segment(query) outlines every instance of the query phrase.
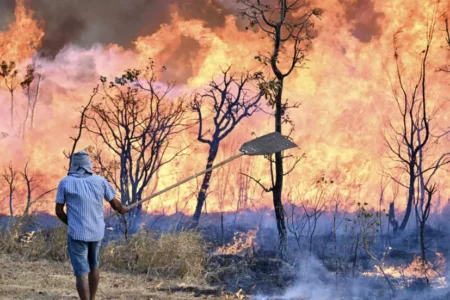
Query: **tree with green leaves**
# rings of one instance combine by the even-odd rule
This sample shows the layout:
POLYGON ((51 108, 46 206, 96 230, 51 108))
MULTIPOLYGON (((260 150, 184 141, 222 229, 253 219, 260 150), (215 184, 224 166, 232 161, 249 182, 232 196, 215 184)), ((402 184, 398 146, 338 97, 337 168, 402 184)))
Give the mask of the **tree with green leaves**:
POLYGON ((346 224, 345 231, 350 232, 355 239, 356 237, 356 244, 355 248, 351 248, 355 250, 353 264, 353 276, 357 264, 358 254, 360 248, 371 258, 384 277, 393 294, 395 295, 396 290, 384 269, 383 259, 379 259, 373 252, 372 247, 375 243, 380 231, 380 218, 382 214, 387 215, 383 212, 373 212, 369 211, 367 202, 362 203, 358 201, 356 213, 353 218, 349 217, 345 218, 346 224))
MULTIPOLYGON (((249 19, 250 25, 265 34, 272 44, 272 50, 266 53, 259 53, 255 58, 269 68, 272 75, 260 85, 267 99, 268 103, 274 110, 275 131, 281 133, 283 124, 292 123, 287 112, 289 108, 295 107, 299 104, 289 105, 287 100, 283 99, 283 94, 285 79, 297 68, 304 66, 307 52, 314 37, 314 26, 313 17, 319 17, 324 12, 320 9, 311 9, 307 3, 297 0, 282 0, 272 1, 250 0, 237 0, 243 7, 240 11, 243 17, 249 19)), ((282 152, 275 153, 275 159, 270 158, 272 186, 264 190, 272 193, 273 201, 278 232, 278 257, 286 260, 287 244, 287 231, 282 200, 283 182, 283 177, 290 173, 284 170, 282 152)))

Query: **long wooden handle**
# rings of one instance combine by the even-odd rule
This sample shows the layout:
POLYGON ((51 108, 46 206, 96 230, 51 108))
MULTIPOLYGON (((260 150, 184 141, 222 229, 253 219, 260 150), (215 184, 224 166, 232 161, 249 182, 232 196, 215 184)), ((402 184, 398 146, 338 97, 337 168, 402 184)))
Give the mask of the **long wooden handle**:
MULTIPOLYGON (((127 209, 131 209, 137 206, 142 203, 162 194, 174 188, 179 186, 184 183, 193 179, 199 176, 209 172, 230 162, 246 154, 244 153, 240 153, 238 154, 233 156, 211 167, 184 179, 183 180, 168 187, 149 196, 139 201, 134 203, 131 205, 126 207, 127 209)), ((105 221, 109 219, 118 214, 119 213, 115 212, 105 218, 105 221)))

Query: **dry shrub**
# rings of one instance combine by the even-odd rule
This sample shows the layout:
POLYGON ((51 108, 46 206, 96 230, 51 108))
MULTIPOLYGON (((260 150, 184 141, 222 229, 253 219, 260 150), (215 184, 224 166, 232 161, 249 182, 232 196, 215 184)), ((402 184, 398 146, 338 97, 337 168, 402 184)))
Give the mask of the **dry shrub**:
POLYGON ((9 253, 16 252, 18 245, 17 246, 17 241, 14 239, 15 233, 9 229, 0 229, 0 252, 3 253, 9 253))
POLYGON ((165 278, 178 278, 197 281, 204 277, 206 266, 206 250, 205 243, 201 236, 197 233, 190 232, 168 233, 164 234, 159 237, 149 232, 144 231, 134 235, 127 243, 113 242, 103 248, 101 257, 102 265, 106 268, 122 270, 127 270, 165 278))
POLYGON ((0 228, 0 251, 3 253, 13 253, 21 252, 23 244, 23 238, 26 233, 29 226, 33 225, 35 221, 35 217, 32 215, 24 215, 17 219, 10 220, 8 224, 5 228, 0 228))
POLYGON ((23 246, 25 248, 27 256, 41 258, 46 258, 58 261, 64 261, 68 259, 67 246, 67 226, 63 226, 55 228, 49 229, 40 232, 28 243, 23 246))
POLYGON ((29 230, 30 226, 35 224, 35 218, 31 214, 10 224, 9 227, 0 231, 0 252, 5 253, 11 253, 20 254, 26 257, 45 258, 61 261, 67 258, 66 242, 67 232, 66 226, 39 231, 38 232, 29 230))

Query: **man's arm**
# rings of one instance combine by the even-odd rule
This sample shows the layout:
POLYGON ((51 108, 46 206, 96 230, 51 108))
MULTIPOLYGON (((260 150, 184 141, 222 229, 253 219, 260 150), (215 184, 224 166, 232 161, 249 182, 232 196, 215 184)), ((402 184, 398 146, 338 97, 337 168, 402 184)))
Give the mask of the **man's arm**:
POLYGON ((64 180, 62 180, 58 185, 56 197, 56 200, 55 213, 60 220, 67 225, 68 225, 68 219, 66 214, 64 211, 65 201, 64 184, 64 180))
POLYGON ((129 211, 130 210, 123 206, 122 206, 121 202, 114 197, 110 202, 109 200, 110 206, 111 204, 112 209, 123 215, 129 211))
POLYGON ((55 208, 55 212, 57 216, 61 221, 67 225, 68 225, 68 221, 66 213, 64 211, 64 204, 61 204, 57 203, 55 208))

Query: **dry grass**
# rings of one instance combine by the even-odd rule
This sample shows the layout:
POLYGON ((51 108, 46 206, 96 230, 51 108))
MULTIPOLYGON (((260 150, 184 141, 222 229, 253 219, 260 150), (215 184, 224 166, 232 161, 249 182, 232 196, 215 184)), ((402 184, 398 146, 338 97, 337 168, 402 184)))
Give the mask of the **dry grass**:
MULTIPOLYGON (((114 242, 103 248, 101 255, 101 281, 98 299, 245 299, 240 296, 223 292, 220 287, 211 287, 204 283, 207 250, 200 234, 187 232, 165 234, 157 236, 149 232, 142 232, 132 237, 129 242, 114 242)), ((43 231, 31 238, 29 242, 24 241, 24 226, 20 227, 17 223, 17 226, 11 226, 9 230, 0 232, 0 299, 78 299, 76 292, 72 270, 67 255, 66 236, 66 227, 43 231)))
POLYGON ((153 233, 145 231, 135 235, 126 243, 121 243, 113 242, 103 249, 101 256, 101 263, 105 268, 117 270, 126 270, 139 273, 147 273, 148 276, 155 276, 167 278, 177 278, 192 282, 201 282, 204 278, 206 267, 206 251, 205 242, 199 234, 190 232, 185 232, 164 234, 157 238, 153 233))
POLYGON ((67 259, 67 250, 66 243, 67 231, 65 226, 53 229, 46 230, 39 232, 27 231, 28 225, 35 221, 31 215, 27 217, 22 217, 21 219, 14 223, 7 229, 0 230, 0 253, 16 253, 26 257, 45 258, 59 261, 67 259))
MULTIPOLYGON (((20 255, 12 254, 0 254, 0 299, 66 299, 78 299, 75 286, 75 280, 69 262, 57 262, 39 259, 31 261, 20 255)), ((137 275, 107 271, 102 270, 100 274, 100 282, 97 299, 102 300, 124 299, 131 300, 145 299, 162 300, 175 300, 214 299, 244 299, 231 294, 226 295, 219 292, 212 294, 210 288, 205 286, 195 286, 183 284, 177 281, 148 278, 144 275, 137 275)))
MULTIPOLYGON (((200 234, 191 232, 167 233, 158 237, 152 233, 145 230, 131 237, 128 242, 120 241, 112 242, 101 250, 101 264, 103 268, 111 270, 130 271, 134 273, 145 273, 149 276, 156 276, 160 278, 181 279, 191 282, 203 282, 206 268, 206 250, 205 243, 200 234)), ((56 261, 67 261, 67 231, 65 226, 36 233, 26 234, 26 219, 12 225, 8 230, 0 231, 0 253, 11 254, 19 254, 25 258, 44 258, 56 261)))
POLYGON ((67 230, 66 225, 58 228, 47 230, 46 231, 36 235, 36 237, 29 243, 24 244, 23 247, 26 251, 25 252, 26 255, 32 257, 45 258, 54 260, 59 261, 63 261, 68 259, 67 245, 67 230))
MULTIPOLYGON (((147 273, 147 275, 169 278, 175 278, 199 282, 205 275, 206 263, 206 250, 205 243, 200 234, 191 232, 167 233, 158 237, 149 231, 143 231, 131 237, 128 242, 120 241, 113 242, 102 249, 101 264, 106 268, 113 270, 129 271, 137 273, 147 273)), ((67 231, 66 226, 35 232, 26 231, 34 221, 31 215, 18 220, 10 225, 7 229, 0 231, 0 253, 10 254, 15 253, 27 258, 45 258, 58 261, 64 261, 68 259, 67 250, 67 231)))

